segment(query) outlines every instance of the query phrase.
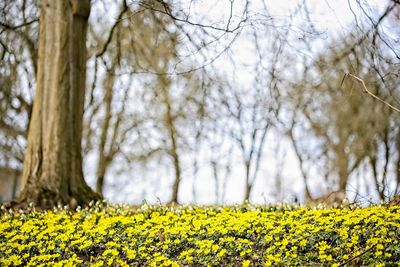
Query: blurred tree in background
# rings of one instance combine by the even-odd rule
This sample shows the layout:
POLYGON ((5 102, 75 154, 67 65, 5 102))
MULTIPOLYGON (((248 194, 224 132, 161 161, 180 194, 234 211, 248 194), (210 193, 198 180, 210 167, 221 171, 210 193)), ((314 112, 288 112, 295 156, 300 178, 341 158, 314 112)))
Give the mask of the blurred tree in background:
POLYGON ((305 185, 305 196, 308 201, 318 198, 324 199, 333 193, 341 200, 349 192, 361 201, 364 196, 359 194, 360 187, 366 187, 363 191, 371 195, 374 190, 381 201, 386 200, 398 193, 399 183, 399 168, 400 152, 397 145, 399 136, 399 114, 388 106, 363 93, 364 89, 360 81, 347 77, 347 72, 363 80, 368 90, 380 99, 398 107, 400 92, 397 81, 400 71, 398 63, 399 48, 394 38, 400 34, 397 28, 386 28, 392 25, 399 4, 390 1, 384 11, 369 14, 373 8, 359 3, 355 5, 362 10, 362 14, 367 17, 366 21, 352 11, 355 17, 353 30, 336 39, 312 61, 303 58, 304 67, 301 75, 289 94, 289 100, 292 111, 291 120, 286 124, 287 134, 290 139, 300 164, 300 168, 305 185), (316 166, 325 178, 324 193, 312 197, 309 181, 316 166), (356 179, 357 187, 348 188, 351 179, 356 179), (310 136, 315 136, 314 142, 310 142, 305 139, 310 136), (389 22, 386 26, 380 25, 385 18, 389 22))
POLYGON ((0 65, 0 130, 0 178, 4 181, 3 186, 9 190, 9 197, 15 197, 19 179, 22 168, 26 143, 28 123, 32 113, 32 105, 37 67, 38 31, 39 26, 38 19, 38 3, 34 1, 28 4, 22 1, 10 2, 12 1, 1 1, 1 6, 0 53, 1 58, 0 65), (8 188, 6 184, 13 184, 8 188))

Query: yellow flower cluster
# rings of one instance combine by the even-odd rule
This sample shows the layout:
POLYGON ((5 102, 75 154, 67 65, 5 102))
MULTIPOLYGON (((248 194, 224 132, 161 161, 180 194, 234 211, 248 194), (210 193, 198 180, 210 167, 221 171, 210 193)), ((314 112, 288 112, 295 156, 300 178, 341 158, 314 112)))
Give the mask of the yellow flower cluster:
POLYGON ((224 207, 178 207, 146 206, 136 209, 126 206, 111 206, 103 208, 95 206, 75 212, 60 209, 44 212, 32 210, 28 212, 3 211, 0 218, 0 266, 161 266, 295 266, 312 265, 337 266, 341 264, 360 265, 400 266, 400 207, 371 206, 366 208, 314 209, 302 207, 262 207, 246 206, 224 207))

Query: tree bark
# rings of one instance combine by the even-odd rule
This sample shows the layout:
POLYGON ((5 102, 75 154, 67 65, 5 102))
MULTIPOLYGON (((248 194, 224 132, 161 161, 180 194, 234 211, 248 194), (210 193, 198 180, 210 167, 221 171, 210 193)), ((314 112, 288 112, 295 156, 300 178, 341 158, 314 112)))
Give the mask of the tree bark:
POLYGON ((169 101, 168 92, 165 92, 165 93, 167 97, 166 103, 167 107, 166 122, 169 134, 170 141, 171 143, 170 152, 170 156, 171 156, 173 160, 174 172, 174 181, 172 189, 172 196, 170 202, 171 203, 178 203, 178 196, 181 179, 181 167, 177 144, 176 129, 175 130, 174 120, 172 116, 172 109, 171 105, 169 101))
POLYGON ((397 156, 397 160, 395 164, 395 165, 396 171, 395 169, 396 177, 396 188, 395 193, 396 195, 400 195, 400 130, 399 128, 397 135, 396 142, 397 156))
POLYGON ((343 196, 345 196, 347 184, 349 174, 347 170, 347 166, 344 166, 344 162, 339 168, 338 175, 339 173, 339 188, 338 192, 343 193, 343 196))
POLYGON ((309 189, 308 184, 308 177, 307 172, 304 165, 304 160, 294 136, 293 132, 294 124, 294 119, 291 127, 288 133, 288 135, 292 143, 294 150, 295 153, 299 162, 300 171, 303 178, 304 184, 305 201, 310 203, 313 199, 313 198, 309 189))
POLYGON ((31 202, 46 209, 58 204, 67 205, 73 203, 84 205, 93 200, 99 200, 100 196, 93 191, 86 183, 83 176, 81 147, 82 127, 85 87, 86 65, 86 39, 87 23, 90 10, 90 0, 42 0, 41 5, 38 66, 36 93, 28 136, 28 145, 25 155, 24 166, 21 184, 22 190, 18 202, 31 202))
POLYGON ((250 180, 250 160, 245 160, 245 174, 246 180, 245 191, 245 195, 243 203, 249 202, 251 193, 252 188, 252 184, 250 180))
POLYGON ((110 154, 108 150, 107 152, 106 146, 112 115, 113 90, 115 79, 115 66, 117 62, 114 57, 111 69, 109 71, 108 77, 105 78, 104 85, 104 89, 105 93, 103 101, 105 108, 104 115, 104 119, 102 127, 99 148, 99 156, 97 169, 96 174, 97 178, 96 185, 96 192, 101 195, 103 195, 103 191, 106 172, 108 166, 110 162, 110 154))
POLYGON ((346 143, 345 145, 346 139, 340 134, 339 134, 341 137, 339 142, 340 143, 335 146, 336 156, 335 163, 338 175, 339 181, 339 185, 337 193, 338 192, 340 192, 344 197, 346 194, 346 189, 350 173, 349 172, 349 158, 346 152, 345 151, 346 143))
POLYGON ((174 204, 178 203, 178 196, 181 179, 181 164, 178 151, 177 134, 175 123, 175 119, 173 113, 171 100, 168 89, 169 91, 170 82, 166 79, 162 77, 160 80, 160 85, 162 93, 163 100, 166 110, 164 121, 166 127, 168 131, 168 136, 170 143, 169 154, 172 158, 174 171, 174 180, 172 188, 172 194, 171 198, 169 202, 170 204, 174 204))
POLYGON ((383 185, 381 186, 379 182, 379 177, 377 166, 377 159, 376 155, 373 155, 369 156, 369 162, 371 166, 373 177, 376 189, 376 190, 381 201, 383 201, 385 198, 384 194, 383 185))

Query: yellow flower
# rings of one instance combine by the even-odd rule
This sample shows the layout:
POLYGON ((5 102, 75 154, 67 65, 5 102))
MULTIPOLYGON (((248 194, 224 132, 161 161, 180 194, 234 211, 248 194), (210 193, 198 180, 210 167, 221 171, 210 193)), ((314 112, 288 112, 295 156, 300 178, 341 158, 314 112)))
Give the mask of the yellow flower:
POLYGON ((222 249, 218 252, 217 257, 223 257, 227 252, 227 250, 226 249, 222 249))
POLYGON ((213 244, 215 245, 212 245, 211 249, 214 251, 216 251, 220 248, 219 247, 217 244, 213 244))
POLYGON ((112 256, 114 257, 118 255, 120 253, 115 249, 108 249, 104 251, 102 255, 106 257, 108 256, 112 256))
POLYGON ((249 267, 251 262, 249 261, 251 260, 244 260, 242 263, 242 267, 249 267))
POLYGON ((299 246, 303 247, 307 245, 308 241, 304 239, 300 241, 299 246))
POLYGON ((126 249, 125 251, 128 259, 132 260, 136 258, 136 251, 131 249, 126 249))
POLYGON ((121 259, 117 259, 116 262, 120 267, 129 267, 129 264, 128 264, 122 260, 121 259))
POLYGON ((106 246, 112 248, 121 246, 115 242, 111 241, 109 242, 108 243, 107 241, 106 246))
POLYGON ((15 255, 12 255, 7 258, 1 260, 0 262, 1 262, 6 266, 11 266, 15 265, 14 266, 22 264, 22 261, 19 256, 15 255))
POLYGON ((374 255, 379 256, 383 254, 383 252, 379 250, 374 253, 376 254, 374 255))
POLYGON ((99 267, 104 266, 104 261, 102 260, 98 260, 100 261, 91 264, 90 266, 93 267, 99 267))
POLYGON ((269 242, 273 240, 273 237, 269 235, 266 235, 264 238, 266 242, 269 242))

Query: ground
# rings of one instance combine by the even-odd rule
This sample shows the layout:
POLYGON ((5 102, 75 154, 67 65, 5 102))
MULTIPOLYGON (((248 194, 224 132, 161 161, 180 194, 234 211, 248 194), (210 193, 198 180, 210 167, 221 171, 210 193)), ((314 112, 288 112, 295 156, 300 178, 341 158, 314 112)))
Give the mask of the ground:
POLYGON ((289 265, 300 266, 308 265, 319 266, 362 265, 391 266, 400 264, 400 206, 386 206, 327 208, 321 206, 313 208, 287 205, 269 206, 254 206, 250 205, 223 207, 176 206, 172 207, 144 205, 140 207, 94 205, 84 209, 79 209, 75 212, 62 208, 55 209, 51 211, 36 211, 32 206, 29 210, 20 211, 3 209, 0 219, 0 266, 194 266, 285 266, 289 265))

